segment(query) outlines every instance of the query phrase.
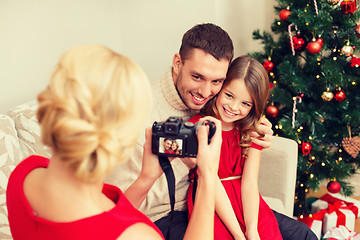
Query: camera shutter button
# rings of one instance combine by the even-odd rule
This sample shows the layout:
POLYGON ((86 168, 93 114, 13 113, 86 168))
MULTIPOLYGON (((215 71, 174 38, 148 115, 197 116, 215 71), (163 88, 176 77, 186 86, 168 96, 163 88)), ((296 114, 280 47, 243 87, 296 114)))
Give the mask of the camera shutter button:
POLYGON ((194 124, 190 122, 185 122, 184 125, 185 127, 190 128, 194 127, 194 124))

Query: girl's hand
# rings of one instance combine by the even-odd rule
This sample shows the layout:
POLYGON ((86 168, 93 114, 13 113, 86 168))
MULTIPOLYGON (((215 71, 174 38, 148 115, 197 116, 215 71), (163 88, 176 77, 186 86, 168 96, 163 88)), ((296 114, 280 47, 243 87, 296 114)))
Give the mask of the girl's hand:
POLYGON ((215 123, 216 131, 214 135, 211 139, 210 144, 208 144, 208 127, 205 125, 199 127, 197 136, 199 145, 198 148, 198 152, 196 162, 198 168, 197 172, 198 172, 199 177, 203 174, 215 174, 217 177, 217 173, 219 165, 220 154, 222 138, 221 132, 222 132, 221 122, 218 119, 208 116, 199 120, 202 122, 209 120, 215 123))
POLYGON ((246 231, 246 239, 249 240, 260 240, 260 239, 257 229, 252 230, 246 231))

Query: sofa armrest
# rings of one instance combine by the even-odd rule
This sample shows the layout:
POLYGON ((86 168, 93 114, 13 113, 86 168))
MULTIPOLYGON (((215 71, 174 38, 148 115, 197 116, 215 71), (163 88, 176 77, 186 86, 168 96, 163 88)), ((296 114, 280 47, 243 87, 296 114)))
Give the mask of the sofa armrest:
POLYGON ((262 151, 259 175, 259 190, 264 199, 269 198, 279 199, 283 204, 284 208, 272 209, 291 217, 293 216, 294 202, 297 167, 298 145, 294 140, 286 138, 274 136, 271 147, 262 151))
POLYGON ((8 116, 0 114, 0 239, 12 239, 11 235, 7 216, 6 199, 6 191, 9 177, 11 173, 17 164, 23 159, 23 155, 21 150, 20 143, 18 139, 14 121, 8 116))
POLYGON ((38 155, 46 157, 50 157, 51 152, 49 148, 42 143, 41 136, 41 129, 36 117, 36 112, 38 107, 38 103, 34 100, 21 105, 17 106, 13 108, 8 111, 8 115, 13 119, 17 133, 20 144, 24 157, 27 157, 31 155, 38 155))

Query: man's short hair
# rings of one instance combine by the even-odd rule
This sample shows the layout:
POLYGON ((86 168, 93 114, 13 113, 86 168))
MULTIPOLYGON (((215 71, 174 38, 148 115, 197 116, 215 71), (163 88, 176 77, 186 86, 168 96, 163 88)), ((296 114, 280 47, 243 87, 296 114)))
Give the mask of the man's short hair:
POLYGON ((231 62, 233 55, 233 44, 231 39, 227 32, 218 26, 210 23, 196 25, 190 29, 183 35, 182 42, 180 49, 180 54, 182 62, 191 57, 192 51, 195 48, 200 49, 213 56, 218 60, 225 59, 231 62))

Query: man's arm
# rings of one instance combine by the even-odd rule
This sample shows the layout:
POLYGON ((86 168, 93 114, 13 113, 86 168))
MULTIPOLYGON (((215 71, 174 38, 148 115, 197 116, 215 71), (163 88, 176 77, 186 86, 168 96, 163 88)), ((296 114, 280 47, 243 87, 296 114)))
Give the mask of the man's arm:
POLYGON ((254 143, 262 147, 263 148, 268 148, 271 146, 272 138, 273 133, 272 126, 271 122, 266 118, 265 117, 261 117, 259 121, 259 124, 258 129, 266 135, 263 137, 260 136, 257 132, 253 131, 252 131, 249 133, 252 138, 252 143, 254 143))

